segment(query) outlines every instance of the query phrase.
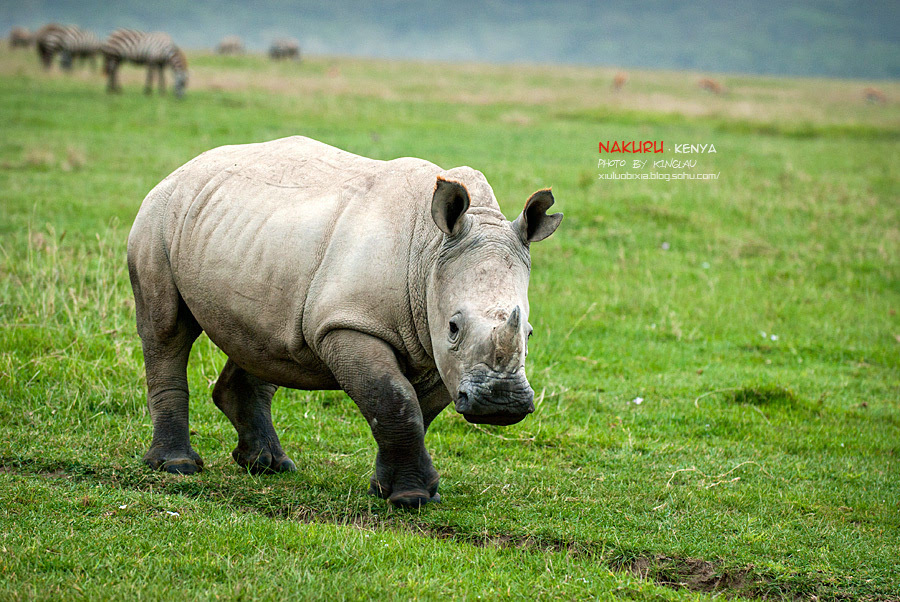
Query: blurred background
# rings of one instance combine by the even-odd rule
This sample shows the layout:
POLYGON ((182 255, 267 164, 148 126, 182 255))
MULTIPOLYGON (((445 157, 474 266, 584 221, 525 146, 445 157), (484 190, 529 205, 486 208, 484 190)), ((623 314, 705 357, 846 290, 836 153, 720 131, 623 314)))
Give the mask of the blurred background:
POLYGON ((291 37, 300 39, 304 53, 376 57, 512 63, 557 63, 849 78, 900 78, 900 9, 896 0, 756 0, 751 2, 702 0, 680 3, 661 0, 634 2, 630 0, 549 2, 533 0, 456 0, 363 2, 342 0, 324 3, 299 0, 216 0, 200 2, 127 0, 115 1, 20 0, 0 3, 0 31, 20 25, 34 30, 48 22, 73 23, 104 36, 118 27, 167 31, 183 49, 213 48, 226 35, 239 35, 249 50, 266 50, 274 38, 291 37))

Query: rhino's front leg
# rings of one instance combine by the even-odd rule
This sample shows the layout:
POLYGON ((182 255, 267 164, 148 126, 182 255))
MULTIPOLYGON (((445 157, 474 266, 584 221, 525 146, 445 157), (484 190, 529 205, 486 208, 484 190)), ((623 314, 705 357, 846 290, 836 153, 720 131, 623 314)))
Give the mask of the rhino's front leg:
POLYGON ((371 481, 370 493, 386 498, 393 504, 404 507, 418 507, 430 501, 439 501, 437 491, 439 478, 424 444, 425 425, 422 412, 414 388, 403 374, 392 348, 382 340, 356 331, 341 330, 328 333, 322 344, 322 355, 340 385, 357 404, 370 426, 378 447, 374 475, 371 481))

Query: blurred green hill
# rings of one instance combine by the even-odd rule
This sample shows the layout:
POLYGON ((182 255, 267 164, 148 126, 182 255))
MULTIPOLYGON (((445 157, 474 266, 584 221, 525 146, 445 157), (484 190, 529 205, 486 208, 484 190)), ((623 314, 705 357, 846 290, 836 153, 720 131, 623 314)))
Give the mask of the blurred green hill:
POLYGON ((895 0, 759 0, 746 2, 709 0, 675 3, 665 0, 592 2, 588 1, 442 0, 432 1, 390 0, 374 3, 345 0, 322 3, 293 0, 215 0, 199 2, 122 0, 114 1, 20 0, 0 3, 0 26, 5 31, 17 24, 34 28, 50 21, 78 23, 103 35, 120 26, 169 31, 183 47, 210 48, 224 35, 239 34, 251 49, 264 49, 275 36, 297 36, 305 52, 458 61, 591 64, 670 69, 863 78, 900 78, 900 4, 895 0))

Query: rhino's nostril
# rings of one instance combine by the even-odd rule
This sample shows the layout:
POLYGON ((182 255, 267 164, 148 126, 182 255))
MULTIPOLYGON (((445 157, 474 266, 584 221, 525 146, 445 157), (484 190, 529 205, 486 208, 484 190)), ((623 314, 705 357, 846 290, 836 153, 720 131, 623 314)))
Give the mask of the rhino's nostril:
POLYGON ((456 404, 456 410, 461 413, 465 413, 471 411, 472 405, 467 393, 463 391, 459 391, 458 398, 456 404))

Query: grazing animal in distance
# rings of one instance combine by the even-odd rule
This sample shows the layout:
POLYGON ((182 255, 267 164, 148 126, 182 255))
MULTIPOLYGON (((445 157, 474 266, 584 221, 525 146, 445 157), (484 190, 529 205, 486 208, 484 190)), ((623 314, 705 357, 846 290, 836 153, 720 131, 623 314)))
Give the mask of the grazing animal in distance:
POLYGON ((876 88, 872 87, 868 87, 863 90, 866 101, 877 104, 886 104, 887 100, 886 94, 882 91, 876 88))
POLYGON ((628 80, 628 75, 624 72, 616 72, 613 82, 613 90, 618 91, 624 87, 628 80))
POLYGON ((237 55, 242 54, 246 51, 243 42, 239 36, 225 36, 219 43, 216 49, 216 54, 227 55, 237 55))
POLYGON ((66 32, 74 26, 65 26, 55 23, 51 23, 40 28, 34 35, 34 40, 41 63, 45 69, 50 69, 55 55, 61 52, 64 38, 66 36, 66 32))
POLYGON ((127 257, 145 363, 153 440, 142 460, 152 468, 185 475, 199 472, 204 464, 190 443, 187 365, 193 342, 203 331, 228 357, 211 395, 239 435, 233 460, 253 473, 291 471, 297 469, 282 447, 271 420, 271 401, 278 386, 309 390, 345 390, 367 420, 378 447, 369 492, 399 506, 416 507, 438 499, 439 476, 423 441, 431 421, 450 404, 470 423, 515 424, 534 411, 534 393, 525 374, 529 321, 530 245, 553 234, 563 214, 546 215, 555 200, 549 188, 533 193, 514 222, 507 221, 484 174, 467 166, 445 170, 423 159, 372 160, 299 136, 257 144, 225 146, 205 152, 164 179, 144 198, 128 238, 127 257))
POLYGON ((725 93, 725 89, 721 83, 714 79, 708 78, 703 78, 698 81, 698 86, 702 89, 718 95, 725 93))
POLYGON ((30 31, 23 27, 18 26, 12 28, 8 37, 9 48, 29 48, 33 42, 33 37, 30 31))
POLYGON ((62 39, 60 53, 61 53, 60 66, 65 70, 71 70, 73 65, 74 59, 90 60, 92 67, 96 66, 96 56, 100 53, 101 42, 97 35, 92 32, 77 27, 67 28, 62 39))
POLYGON ((111 34, 101 47, 104 58, 104 72, 108 77, 107 92, 119 92, 121 87, 118 81, 118 69, 124 61, 147 66, 146 94, 152 94, 153 74, 155 70, 158 74, 159 94, 165 93, 164 71, 167 66, 172 68, 174 79, 174 92, 177 97, 182 97, 188 81, 187 60, 182 50, 176 46, 168 34, 161 32, 148 33, 129 29, 118 29, 111 34))
POLYGON ((270 47, 269 51, 269 55, 273 60, 290 59, 300 60, 300 49, 299 42, 293 38, 282 38, 274 41, 270 47))

